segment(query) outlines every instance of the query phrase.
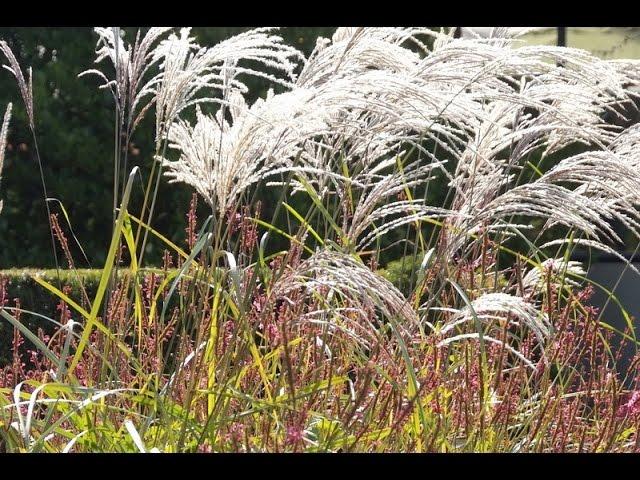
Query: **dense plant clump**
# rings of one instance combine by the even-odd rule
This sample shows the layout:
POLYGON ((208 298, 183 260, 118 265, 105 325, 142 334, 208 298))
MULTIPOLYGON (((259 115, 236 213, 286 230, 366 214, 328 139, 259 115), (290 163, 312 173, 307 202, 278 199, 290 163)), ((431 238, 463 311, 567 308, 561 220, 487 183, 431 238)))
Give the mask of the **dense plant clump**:
MULTIPOLYGON (((633 105, 640 80, 640 64, 632 61, 604 61, 578 49, 524 46, 505 29, 495 29, 487 39, 455 39, 452 32, 423 28, 338 28, 331 38, 319 38, 311 55, 304 55, 266 28, 248 31, 207 48, 198 44, 189 29, 151 28, 127 44, 118 28, 98 28, 97 64, 104 69, 84 72, 112 94, 116 105, 113 189, 113 235, 97 287, 74 289, 63 279, 32 278, 59 302, 55 317, 24 309, 0 284, 0 315, 13 329, 12 356, 0 372, 0 446, 6 451, 279 452, 446 452, 461 451, 559 452, 639 451, 640 355, 623 370, 618 368, 622 350, 637 345, 631 318, 624 332, 612 328, 587 301, 597 285, 589 285, 583 265, 570 259, 576 247, 612 252, 621 239, 620 228, 640 236, 640 128, 604 122, 633 105), (179 246, 153 227, 162 176, 195 189, 187 219, 186 246, 179 246), (142 206, 131 201, 131 189, 140 189, 139 169, 128 156, 132 135, 146 116, 156 122, 152 166, 142 185, 142 206), (144 261, 148 238, 164 243, 164 264, 155 268, 144 261), (274 86, 265 96, 248 103, 247 78, 260 77, 274 86), (28 315, 50 323, 52 333, 27 328, 28 315), (280 199, 267 209, 256 193, 266 187, 280 199), (396 252, 402 264, 380 265, 383 252, 396 252), (444 185, 446 194, 434 205, 429 192, 444 185), (197 215, 199 202, 205 205, 208 216, 197 215)), ((18 84, 36 138, 30 72, 25 76, 5 42, 0 44, 18 84)), ((65 221, 51 214, 51 235, 71 272, 75 267, 65 221)))

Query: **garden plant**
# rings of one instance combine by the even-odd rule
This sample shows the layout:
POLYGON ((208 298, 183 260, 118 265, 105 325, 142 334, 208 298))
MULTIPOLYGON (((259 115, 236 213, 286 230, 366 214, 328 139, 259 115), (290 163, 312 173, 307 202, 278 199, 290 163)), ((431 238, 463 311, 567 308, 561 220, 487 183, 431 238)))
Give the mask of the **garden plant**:
MULTIPOLYGON (((10 356, 0 367, 0 452, 636 452, 640 450, 640 353, 622 363, 622 352, 636 349, 634 322, 612 292, 606 292, 628 322, 624 330, 612 326, 588 300, 600 286, 586 278, 587 265, 574 260, 575 251, 616 253, 626 239, 640 237, 640 127, 627 121, 640 85, 640 61, 603 60, 579 49, 527 45, 507 29, 495 28, 487 38, 456 38, 450 28, 339 27, 330 38, 319 38, 311 55, 304 55, 269 28, 252 29, 211 46, 201 46, 188 28, 150 28, 129 40, 118 28, 97 28, 96 65, 78 78, 112 94, 114 135, 104 140, 113 158, 113 216, 100 220, 113 226, 105 264, 91 288, 84 285, 69 245, 76 245, 70 216, 48 213, 52 249, 59 272, 56 276, 29 275, 58 304, 56 313, 29 310, 7 293, 7 279, 0 279, 0 321, 12 329, 10 356), (159 187, 163 182, 188 184, 194 191, 184 246, 153 228, 159 187), (154 150, 129 158, 137 127, 144 121, 155 121, 154 150), (247 79, 257 77, 271 86, 267 94, 249 104, 247 79), (148 241, 163 244, 163 264, 145 262, 148 241), (146 176, 135 162, 151 164, 146 176)), ((19 63, 7 43, 0 41, 6 71, 18 85, 13 110, 25 110, 33 140, 34 175, 42 175, 43 198, 49 199, 38 148, 38 108, 32 97, 32 71, 19 63)), ((0 170, 13 108, 8 105, 0 134, 0 170)))

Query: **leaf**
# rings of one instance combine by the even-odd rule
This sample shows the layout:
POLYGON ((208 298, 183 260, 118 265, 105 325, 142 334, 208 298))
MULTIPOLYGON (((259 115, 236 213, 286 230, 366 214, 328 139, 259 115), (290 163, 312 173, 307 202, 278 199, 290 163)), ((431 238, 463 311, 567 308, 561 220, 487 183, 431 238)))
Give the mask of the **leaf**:
POLYGON ((93 302, 91 311, 84 328, 83 333, 69 368, 69 374, 73 373, 89 340, 91 332, 97 321, 97 315, 100 308, 108 286, 113 268, 115 259, 121 236, 126 215, 126 209, 128 204, 134 177, 140 169, 136 166, 132 170, 129 176, 122 199, 120 209, 113 233, 109 250, 96 295, 93 302))

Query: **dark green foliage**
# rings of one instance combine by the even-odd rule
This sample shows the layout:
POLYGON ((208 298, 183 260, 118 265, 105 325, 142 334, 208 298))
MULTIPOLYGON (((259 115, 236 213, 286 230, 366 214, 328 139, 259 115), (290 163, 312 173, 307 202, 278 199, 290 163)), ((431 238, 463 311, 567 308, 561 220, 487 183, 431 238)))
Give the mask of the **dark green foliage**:
MULTIPOLYGON (((66 270, 55 271, 57 270, 12 269, 0 271, 0 282, 5 283, 5 306, 10 307, 15 307, 18 298, 20 307, 23 311, 19 319, 33 332, 37 332, 38 327, 51 334, 56 328, 51 322, 28 313, 30 310, 59 322, 58 299, 33 279, 33 275, 37 273, 42 279, 56 286, 70 286, 69 297, 85 308, 89 308, 84 299, 83 287, 90 300, 94 297, 100 280, 101 270, 92 270, 86 269, 74 271, 66 270)), ((4 366, 11 357, 11 345, 14 328, 5 320, 0 318, 0 366, 4 366)), ((80 321, 79 315, 72 310, 72 319, 80 321)))
POLYGON ((397 288, 404 292, 409 291, 410 282, 416 278, 421 264, 424 258, 424 254, 412 255, 410 254, 397 260, 392 261, 387 264, 384 269, 379 269, 378 273, 388 280, 397 288))

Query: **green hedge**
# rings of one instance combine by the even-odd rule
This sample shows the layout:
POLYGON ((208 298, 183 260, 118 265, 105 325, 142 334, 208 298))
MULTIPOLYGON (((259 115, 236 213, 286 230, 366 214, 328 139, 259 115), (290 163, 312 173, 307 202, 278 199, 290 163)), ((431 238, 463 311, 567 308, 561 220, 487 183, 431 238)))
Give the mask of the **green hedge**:
MULTIPOLYGON (((46 332, 53 332, 54 326, 49 322, 29 313, 31 311, 59 321, 59 312, 57 311, 58 299, 33 279, 33 275, 37 273, 39 277, 57 287, 67 285, 72 288, 69 297, 84 306, 82 290, 82 284, 91 299, 95 294, 100 280, 101 270, 77 270, 76 272, 68 270, 54 270, 16 269, 0 270, 0 278, 5 284, 5 305, 9 307, 15 306, 15 299, 19 299, 22 312, 20 319, 22 323, 35 333, 40 326, 46 332)), ((13 332, 13 327, 5 318, 0 318, 0 366, 4 365, 11 359, 11 347, 13 332)))

